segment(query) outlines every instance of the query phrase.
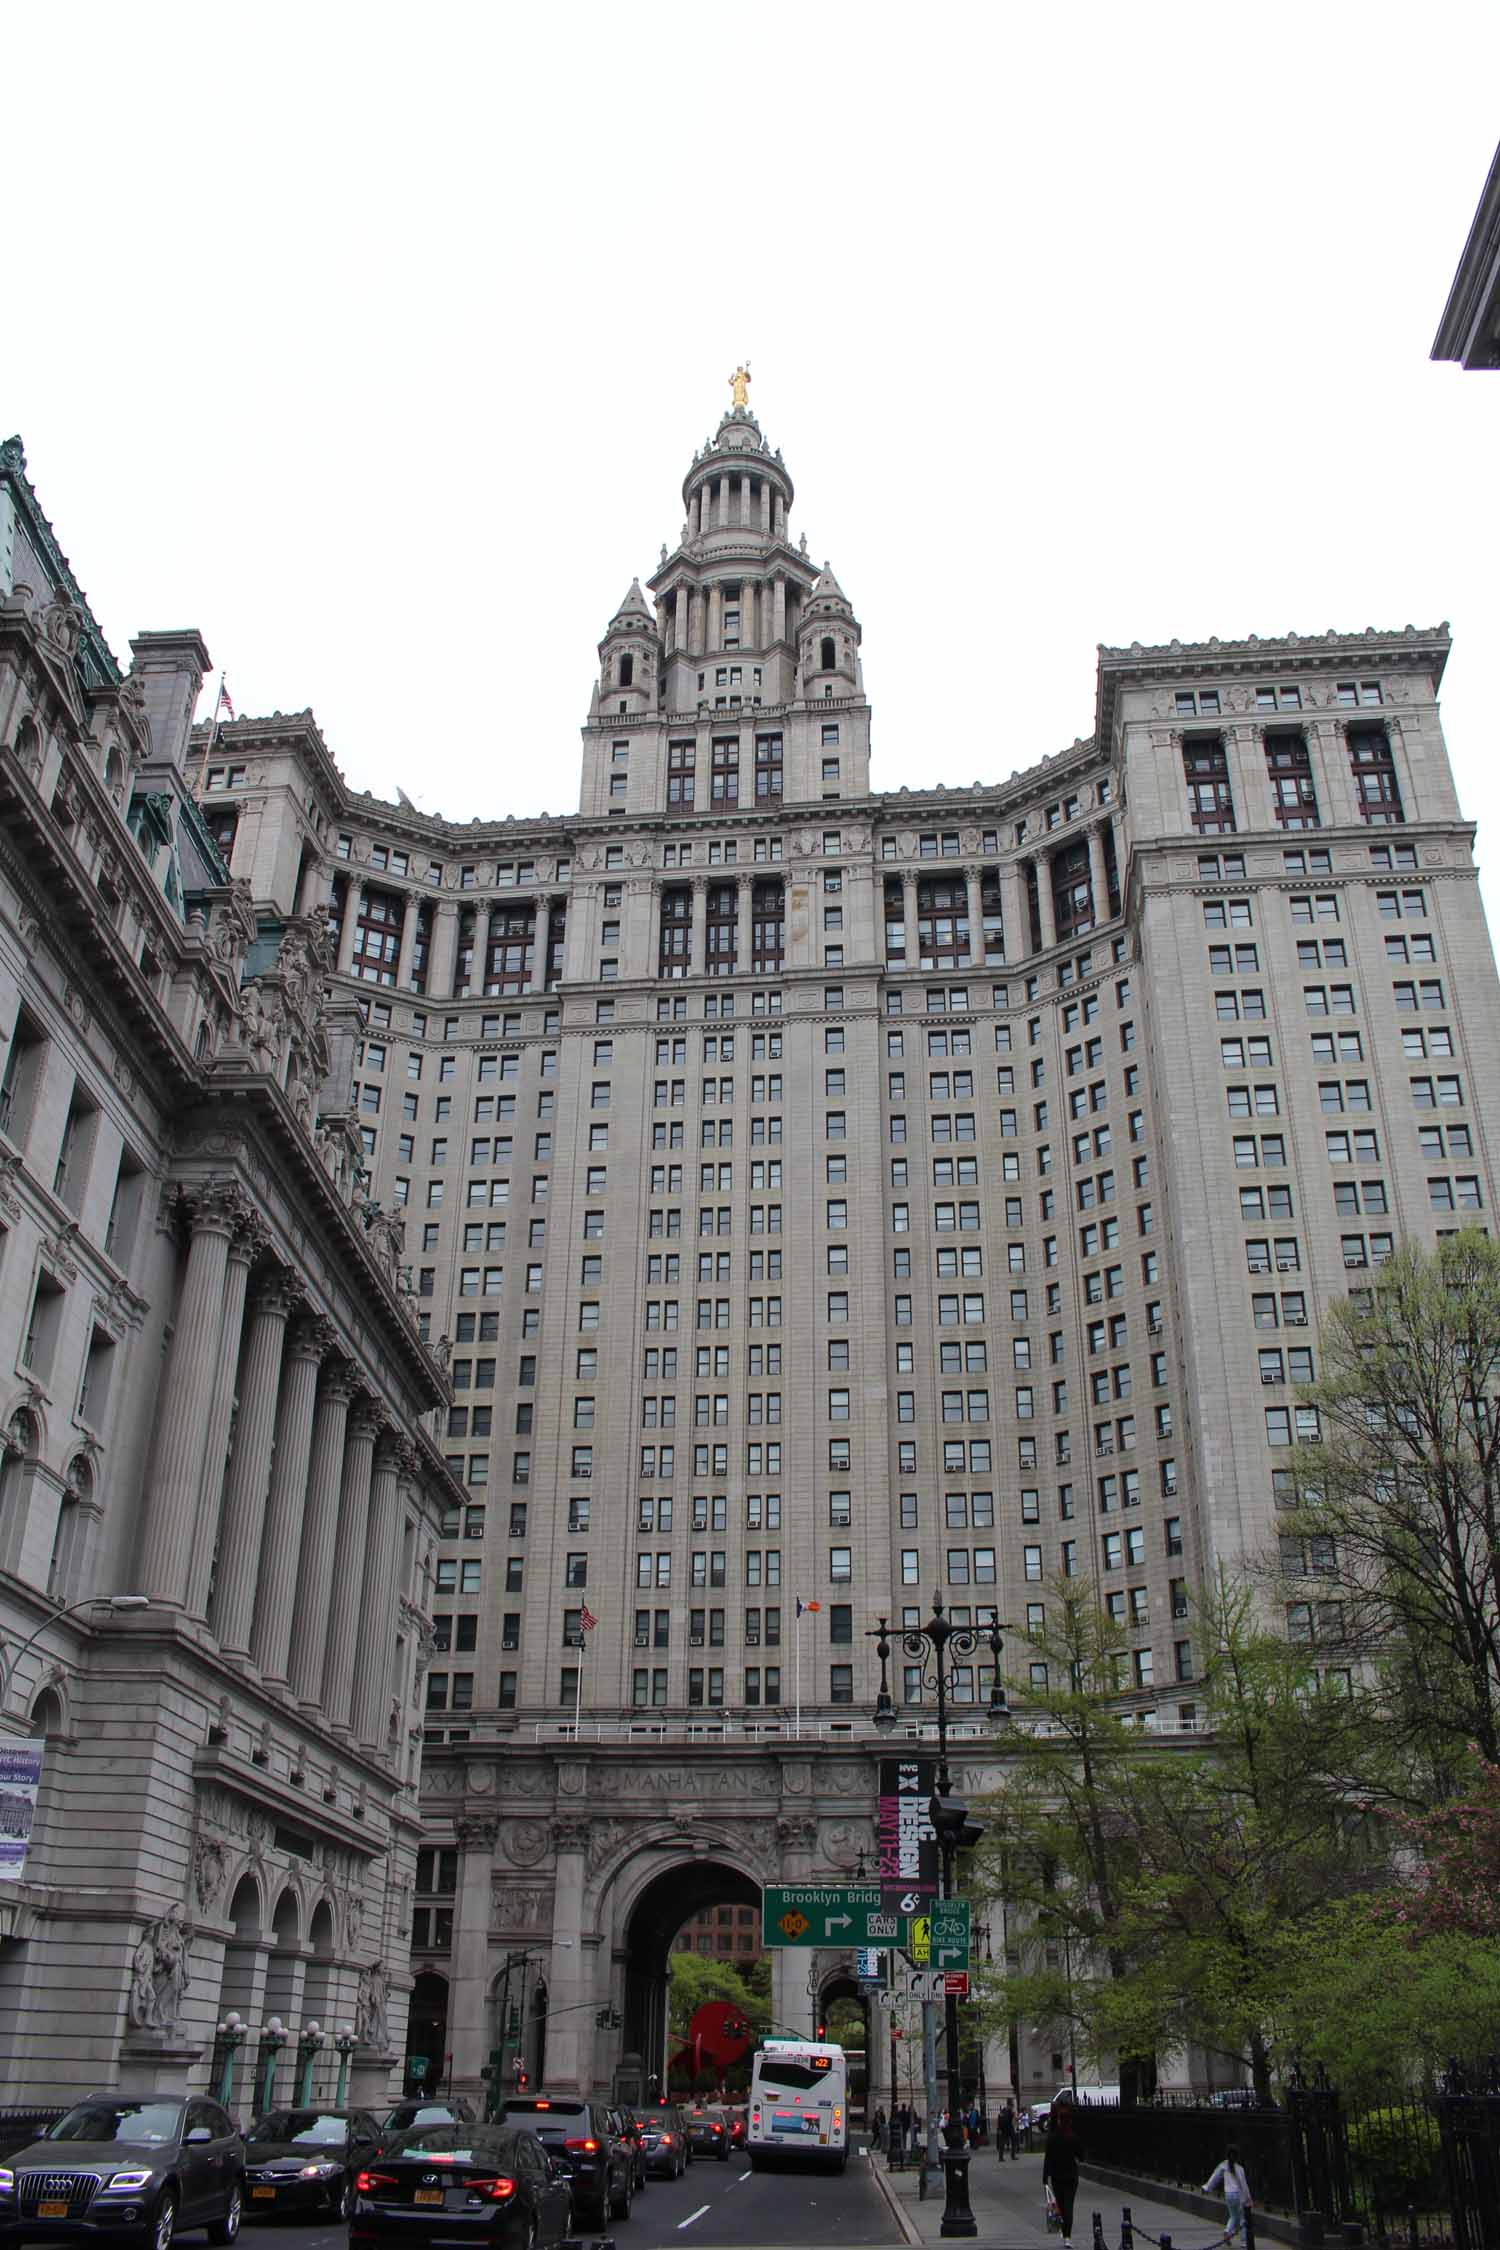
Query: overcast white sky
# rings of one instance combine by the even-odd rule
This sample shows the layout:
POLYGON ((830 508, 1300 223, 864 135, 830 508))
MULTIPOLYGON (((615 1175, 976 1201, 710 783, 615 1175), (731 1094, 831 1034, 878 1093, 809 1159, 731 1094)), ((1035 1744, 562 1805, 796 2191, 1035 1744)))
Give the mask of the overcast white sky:
POLYGON ((682 474, 727 402, 727 373, 750 354, 754 408, 798 483, 792 528, 833 561, 863 623, 878 786, 1005 777, 1091 728, 1095 643, 1453 621, 1444 721, 1467 813, 1500 820, 1494 703, 1500 379, 1430 365, 1427 354, 1500 129, 1500 12, 1456 1, 1164 6, 596 5, 75 4, 7 13, 4 33, 10 268, 0 420, 25 438, 33 480, 118 655, 140 627, 199 626, 242 714, 312 705, 350 783, 457 817, 572 809, 596 642, 625 588, 680 531, 682 474))

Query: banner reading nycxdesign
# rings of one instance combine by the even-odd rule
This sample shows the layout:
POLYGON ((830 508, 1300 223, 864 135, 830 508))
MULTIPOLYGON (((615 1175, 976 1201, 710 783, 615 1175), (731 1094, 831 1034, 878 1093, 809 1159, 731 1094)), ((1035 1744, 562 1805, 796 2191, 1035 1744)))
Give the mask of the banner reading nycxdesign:
POLYGON ((908 1914, 925 1911, 939 1889, 939 1851, 928 1808, 935 1784, 936 1764, 929 1758, 881 1759, 878 1817, 878 1865, 882 1912, 908 1914))
POLYGON ((20 1880, 23 1874, 39 1787, 45 1743, 44 1739, 0 1740, 0 1880, 20 1880))

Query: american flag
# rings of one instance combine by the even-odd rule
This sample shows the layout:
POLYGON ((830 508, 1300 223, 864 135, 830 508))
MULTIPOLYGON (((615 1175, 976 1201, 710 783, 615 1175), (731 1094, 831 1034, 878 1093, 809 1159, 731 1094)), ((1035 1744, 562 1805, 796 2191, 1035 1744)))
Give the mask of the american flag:
POLYGON ((599 1621, 586 1604, 581 1607, 579 1618, 580 1630, 585 1634, 596 1628, 599 1621))

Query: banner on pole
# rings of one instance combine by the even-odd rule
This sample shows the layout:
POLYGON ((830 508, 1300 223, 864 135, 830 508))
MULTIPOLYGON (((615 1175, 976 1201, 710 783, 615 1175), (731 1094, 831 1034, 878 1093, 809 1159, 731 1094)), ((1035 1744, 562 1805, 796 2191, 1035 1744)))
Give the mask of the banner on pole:
POLYGON ((878 1870, 883 1910, 910 1916, 923 1910, 937 1895, 939 1887, 939 1849, 928 1809, 936 1778, 935 1762, 929 1758, 900 1759, 888 1758, 880 1761, 878 1824, 878 1870))
POLYGON ((35 1812, 45 1747, 44 1738, 0 1741, 0 1880, 22 1879, 35 1812))

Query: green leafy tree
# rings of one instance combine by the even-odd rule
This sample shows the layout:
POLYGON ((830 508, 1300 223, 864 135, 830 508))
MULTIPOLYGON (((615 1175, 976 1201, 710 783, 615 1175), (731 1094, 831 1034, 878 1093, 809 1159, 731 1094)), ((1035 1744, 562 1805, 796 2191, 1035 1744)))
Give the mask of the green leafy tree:
POLYGON ((1377 1774, 1382 1736, 1359 1697, 1323 1683, 1305 1651, 1256 1624, 1250 1589, 1218 1586, 1205 1595, 1195 1624, 1202 1738, 1161 1738, 1127 1726, 1116 1714, 1123 1649, 1115 1629, 1076 1588, 1059 1589, 1047 1660, 1050 1685, 1036 1715, 1044 1729, 1018 1733, 1009 1785, 989 1806, 988 1888, 1030 1934, 1021 1951, 1027 1967, 988 1990, 989 2016, 1032 2019, 1092 2060, 1119 2057, 1122 2089, 1148 2085, 1155 2049, 1189 2039, 1236 2059, 1248 2057, 1259 2089, 1268 2092, 1279 2027, 1279 1947, 1329 1900, 1367 1889, 1383 1870, 1384 1840, 1365 1812, 1377 1774))
POLYGON ((1491 1765, 1500 1761, 1500 1246, 1472 1228, 1440 1242, 1431 1253, 1406 1246, 1381 1268, 1372 1288, 1330 1308, 1321 1335, 1321 1380, 1300 1394, 1319 1411, 1320 1439, 1297 1448, 1294 1506, 1284 1519, 1283 1562, 1292 1598, 1339 1605, 1323 1629, 1383 1663, 1392 1705, 1426 1747, 1439 1793, 1463 1787, 1471 1742, 1491 1765))
POLYGON ((1129 1651, 1123 1635, 1076 1580, 1062 1580, 1049 1589, 1045 1624, 1027 1639, 1028 1661, 1046 1664, 1046 1686, 1040 1691, 1028 1680, 1025 1695, 1028 1724, 1012 1737, 1006 1786, 980 1808, 988 1827, 972 1873, 980 1896, 1004 1904, 1009 1947, 1022 1965, 980 1974, 978 1989, 989 2032, 1033 2022, 1059 2045, 1095 2060, 1117 2053, 1127 2100, 1150 2090, 1164 2011, 1145 1980, 1123 1916, 1135 1868, 1133 1848, 1119 1816, 1119 1792, 1137 1738, 1119 1716, 1118 1701, 1129 1651))
POLYGON ((768 1996, 755 1989, 732 1960, 685 1951, 670 1955, 669 2028, 676 2038, 685 2038, 694 2011, 707 2000, 725 2000, 743 2011, 750 2030, 758 2035, 769 2022, 768 1996))

